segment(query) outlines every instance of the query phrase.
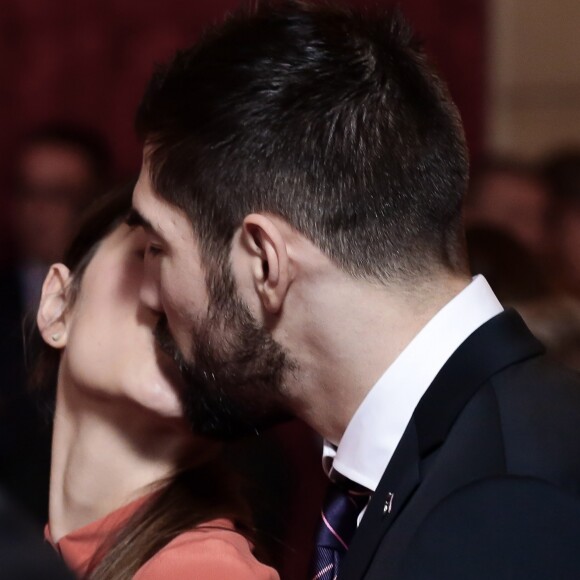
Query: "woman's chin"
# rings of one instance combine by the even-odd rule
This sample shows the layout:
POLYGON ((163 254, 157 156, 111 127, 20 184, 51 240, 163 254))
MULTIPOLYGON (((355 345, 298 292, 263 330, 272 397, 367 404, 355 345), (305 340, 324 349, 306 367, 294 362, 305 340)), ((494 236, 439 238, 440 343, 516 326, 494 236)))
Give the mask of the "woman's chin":
POLYGON ((135 402, 162 417, 170 419, 183 419, 184 415, 183 406, 178 392, 174 385, 166 380, 165 376, 162 376, 157 379, 147 381, 146 386, 143 383, 131 393, 126 394, 135 401, 135 402))

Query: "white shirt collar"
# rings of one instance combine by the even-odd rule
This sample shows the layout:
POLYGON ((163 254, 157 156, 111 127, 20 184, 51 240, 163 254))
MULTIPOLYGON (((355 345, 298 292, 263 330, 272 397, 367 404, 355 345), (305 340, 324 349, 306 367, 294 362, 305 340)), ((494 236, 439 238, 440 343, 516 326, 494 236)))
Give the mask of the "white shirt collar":
POLYGON ((335 470, 352 481, 374 492, 398 444, 417 405, 437 374, 454 352, 476 329, 503 310, 501 305, 483 276, 476 276, 470 284, 439 311, 420 331, 380 378, 367 395, 353 416, 337 448, 329 442, 324 441, 323 464, 325 471, 335 470))

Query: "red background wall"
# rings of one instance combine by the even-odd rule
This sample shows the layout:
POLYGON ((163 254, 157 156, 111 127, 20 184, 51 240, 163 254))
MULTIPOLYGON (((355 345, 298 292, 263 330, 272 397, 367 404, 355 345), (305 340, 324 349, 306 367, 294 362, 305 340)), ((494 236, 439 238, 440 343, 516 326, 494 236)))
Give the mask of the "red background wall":
MULTIPOLYGON (((133 115, 154 63, 166 60, 176 48, 190 44, 208 22, 218 20, 229 9, 238 5, 237 0, 32 0, 2 0, 0 8, 0 216, 6 219, 5 205, 1 200, 10 166, 12 153, 20 135, 41 122, 56 119, 83 123, 99 130, 111 141, 119 175, 135 171, 140 161, 140 148, 132 132, 133 115)), ((401 7, 425 41, 427 49, 447 80, 463 115, 472 152, 477 153, 481 146, 484 99, 484 66, 485 0, 401 0, 401 7)), ((350 0, 361 5, 368 0, 350 0)))

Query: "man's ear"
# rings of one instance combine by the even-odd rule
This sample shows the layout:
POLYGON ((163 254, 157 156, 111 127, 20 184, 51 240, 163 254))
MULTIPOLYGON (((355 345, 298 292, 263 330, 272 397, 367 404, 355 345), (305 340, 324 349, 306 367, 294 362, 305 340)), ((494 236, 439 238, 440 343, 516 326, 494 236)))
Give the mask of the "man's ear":
POLYGON ((37 321, 38 327, 44 341, 53 348, 61 349, 65 347, 67 342, 67 323, 65 315, 67 304, 66 290, 70 279, 70 272, 68 268, 62 264, 53 264, 50 268, 43 284, 39 308, 37 315, 37 321))
POLYGON ((288 256, 287 241, 283 230, 270 218, 261 214, 249 214, 243 221, 241 234, 242 240, 251 257, 251 270, 255 289, 266 311, 272 314, 279 313, 292 280, 291 264, 288 256))

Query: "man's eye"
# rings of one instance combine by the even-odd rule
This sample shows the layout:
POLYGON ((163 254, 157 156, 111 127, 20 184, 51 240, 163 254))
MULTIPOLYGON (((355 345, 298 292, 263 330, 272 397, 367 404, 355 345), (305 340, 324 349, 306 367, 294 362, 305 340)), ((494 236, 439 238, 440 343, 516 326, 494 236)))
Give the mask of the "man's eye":
POLYGON ((162 251, 161 247, 151 244, 149 244, 146 251, 148 255, 152 256, 156 256, 161 255, 162 251))

